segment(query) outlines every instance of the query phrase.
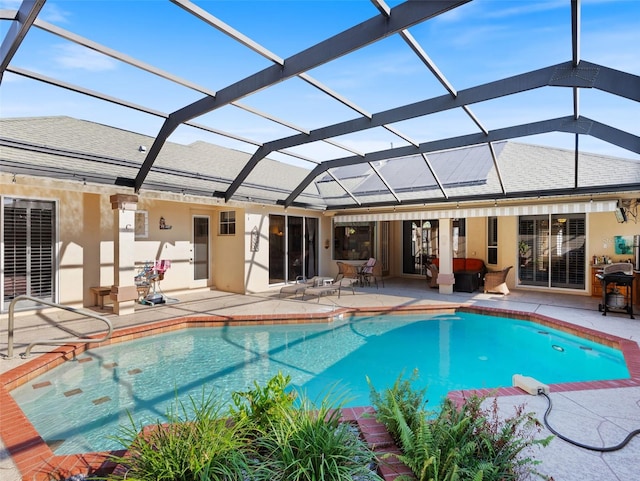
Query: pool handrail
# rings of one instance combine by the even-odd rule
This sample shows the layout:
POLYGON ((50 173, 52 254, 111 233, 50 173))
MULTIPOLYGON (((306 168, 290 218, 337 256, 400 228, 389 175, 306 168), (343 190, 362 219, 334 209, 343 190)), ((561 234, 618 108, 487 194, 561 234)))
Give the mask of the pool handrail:
MULTIPOLYGON (((14 315, 15 305, 18 301, 27 300, 40 304, 72 312, 100 320, 107 324, 107 332, 105 336, 100 339, 81 337, 72 338, 64 340, 38 340, 33 342, 28 345, 26 351, 20 356, 26 358, 29 356, 32 348, 37 345, 62 345, 74 342, 87 343, 99 343, 110 339, 113 331, 112 323, 105 317, 90 311, 76 308, 25 295, 19 295, 10 302, 8 313, 8 347, 6 359, 13 359, 14 329, 14 315)), ((77 334, 70 329, 60 326, 61 322, 51 321, 57 328, 68 333, 77 334)))

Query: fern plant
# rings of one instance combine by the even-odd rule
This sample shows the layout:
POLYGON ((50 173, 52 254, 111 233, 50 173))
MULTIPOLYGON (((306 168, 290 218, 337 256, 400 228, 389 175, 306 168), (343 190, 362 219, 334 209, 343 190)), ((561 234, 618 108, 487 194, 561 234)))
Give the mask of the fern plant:
POLYGON ((386 425, 402 452, 398 458, 410 468, 418 481, 518 481, 532 474, 540 474, 534 469, 538 463, 528 452, 535 445, 546 446, 552 438, 537 439, 535 435, 539 432, 540 424, 530 413, 526 413, 523 406, 518 406, 514 415, 503 419, 498 415, 498 408, 496 398, 489 409, 482 407, 485 399, 475 396, 469 398, 459 408, 451 400, 445 399, 436 415, 425 410, 424 390, 412 390, 411 383, 418 377, 415 371, 410 380, 402 380, 400 375, 393 387, 382 393, 376 392, 370 382, 372 404, 376 408, 377 419, 386 425))
POLYGON ((369 386, 371 403, 376 410, 376 418, 387 427, 388 431, 397 444, 400 438, 400 426, 398 426, 401 417, 410 429, 414 429, 421 421, 421 419, 425 414, 425 408, 428 402, 426 396, 427 388, 417 390, 413 387, 413 383, 417 381, 419 374, 416 369, 408 379, 403 379, 403 374, 399 375, 391 388, 386 389, 380 394, 375 388, 370 378, 366 378, 369 386))

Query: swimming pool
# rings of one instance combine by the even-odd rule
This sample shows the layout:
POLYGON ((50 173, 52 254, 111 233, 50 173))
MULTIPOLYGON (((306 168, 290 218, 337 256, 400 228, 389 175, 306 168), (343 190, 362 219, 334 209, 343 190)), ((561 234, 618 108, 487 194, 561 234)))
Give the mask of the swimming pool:
POLYGON ((204 389, 227 397, 234 391, 247 389, 255 380, 262 384, 279 371, 291 376, 293 385, 313 398, 326 394, 327 387, 339 382, 342 388, 348 389, 352 406, 369 404, 369 392, 365 377, 369 376, 378 390, 391 385, 402 372, 408 374, 416 367, 421 374, 419 383, 428 386, 429 405, 435 409, 449 390, 509 386, 514 372, 534 377, 547 384, 626 378, 630 375, 620 351, 531 322, 466 313, 434 315, 370 316, 326 324, 264 325, 188 329, 91 350, 14 390, 11 394, 41 435, 58 454, 117 449, 123 448, 111 438, 120 424, 129 425, 128 413, 132 412, 137 419, 152 422, 161 419, 177 395, 201 397, 204 389))

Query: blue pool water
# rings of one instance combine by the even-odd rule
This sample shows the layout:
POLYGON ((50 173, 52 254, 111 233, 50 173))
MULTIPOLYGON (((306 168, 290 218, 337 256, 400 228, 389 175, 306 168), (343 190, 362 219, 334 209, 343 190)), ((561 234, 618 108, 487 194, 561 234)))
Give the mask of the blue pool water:
POLYGON ((285 325, 187 329, 88 351, 11 393, 44 439, 51 444, 57 455, 123 448, 114 438, 119 425, 130 426, 129 413, 140 423, 160 421, 177 397, 202 399, 203 390, 230 399, 230 393, 252 387, 254 380, 262 384, 279 372, 291 376, 291 384, 312 399, 323 397, 331 386, 340 383, 340 392, 348 389, 349 406, 369 405, 368 375, 378 391, 391 386, 402 372, 407 378, 415 368, 420 375, 415 387, 427 386, 428 406, 435 409, 449 390, 510 386, 513 373, 531 376, 546 384, 565 382, 629 378, 629 373, 620 351, 529 322, 465 313, 440 315, 364 317, 327 324, 285 325))

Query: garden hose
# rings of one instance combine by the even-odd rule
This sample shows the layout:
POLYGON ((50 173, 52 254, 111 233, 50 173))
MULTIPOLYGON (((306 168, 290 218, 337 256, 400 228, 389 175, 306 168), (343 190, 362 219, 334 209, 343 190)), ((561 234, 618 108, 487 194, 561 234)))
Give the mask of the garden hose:
POLYGON ((561 434, 551 427, 548 422, 548 416, 552 408, 552 402, 549 396, 543 391, 539 390, 538 394, 544 396, 548 402, 548 406, 544 414, 544 423, 549 431, 559 438, 569 443, 584 449, 601 452, 612 452, 623 448, 632 438, 640 433, 640 429, 636 429, 630 432, 622 442, 614 446, 606 447, 599 447, 586 445, 573 440, 561 434))

